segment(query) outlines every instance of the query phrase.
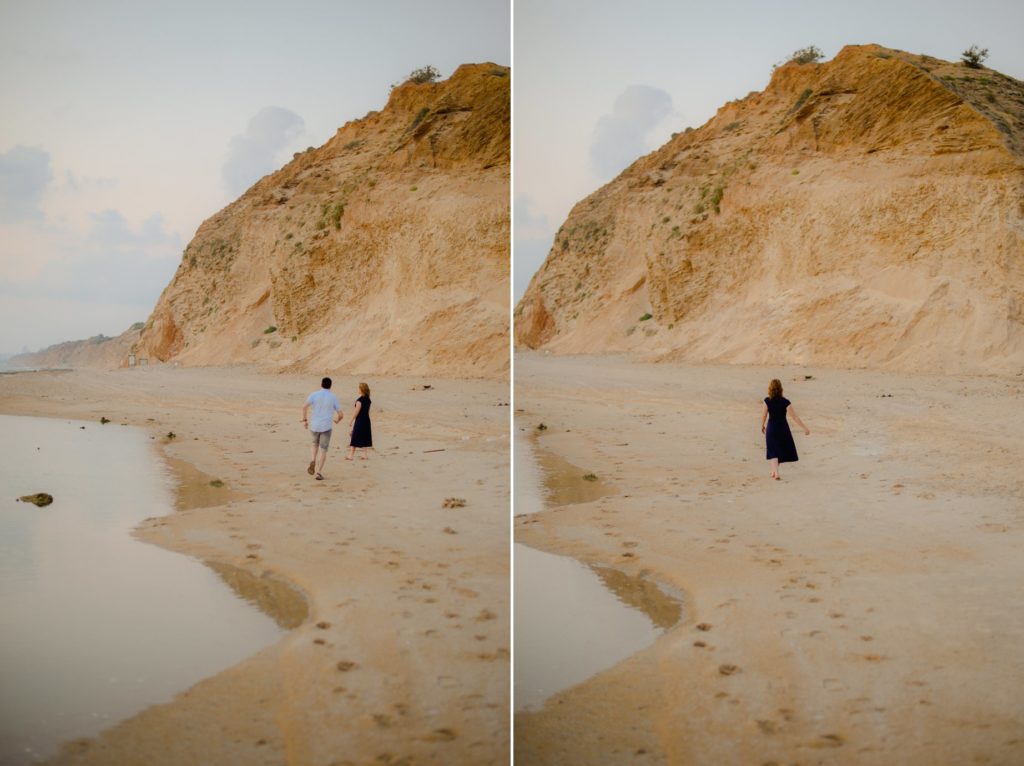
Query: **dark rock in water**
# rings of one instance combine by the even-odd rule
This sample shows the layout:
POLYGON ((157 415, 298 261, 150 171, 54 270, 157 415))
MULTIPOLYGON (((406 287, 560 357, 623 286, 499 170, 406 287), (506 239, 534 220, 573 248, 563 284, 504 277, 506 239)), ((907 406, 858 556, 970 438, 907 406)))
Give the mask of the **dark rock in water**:
POLYGON ((105 425, 106 424, 112 421, 109 420, 109 419, 104 416, 102 416, 100 420, 100 423, 105 425))
POLYGON ((23 496, 17 499, 20 501, 34 504, 39 507, 48 506, 53 502, 53 497, 46 493, 38 493, 36 494, 23 496))

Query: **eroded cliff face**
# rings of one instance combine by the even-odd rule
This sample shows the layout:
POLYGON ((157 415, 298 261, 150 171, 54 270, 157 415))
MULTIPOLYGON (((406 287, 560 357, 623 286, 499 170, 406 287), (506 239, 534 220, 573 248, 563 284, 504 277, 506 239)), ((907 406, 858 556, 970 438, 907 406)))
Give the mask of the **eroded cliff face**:
POLYGON ((1024 370, 1024 83, 994 72, 873 46, 850 46, 826 64, 788 64, 776 70, 767 89, 726 105, 702 128, 681 133, 574 207, 514 315, 517 345, 562 353, 633 352, 645 358, 753 364, 806 364, 929 372, 1006 373, 1024 370))
POLYGON ((463 65, 446 82, 402 85, 395 88, 385 108, 345 125, 324 146, 301 153, 282 169, 256 183, 243 196, 202 224, 147 323, 137 348, 139 355, 190 365, 258 362, 289 371, 494 377, 508 374, 510 70, 493 64, 463 65))

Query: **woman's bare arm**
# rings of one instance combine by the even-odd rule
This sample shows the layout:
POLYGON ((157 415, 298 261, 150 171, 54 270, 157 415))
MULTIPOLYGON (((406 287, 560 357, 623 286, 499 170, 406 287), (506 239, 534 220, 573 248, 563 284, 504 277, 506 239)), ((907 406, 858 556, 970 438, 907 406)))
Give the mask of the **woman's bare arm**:
POLYGON ((800 419, 791 403, 787 410, 787 414, 792 416, 793 420, 804 430, 805 435, 811 435, 809 430, 800 419))
POLYGON ((767 404, 763 404, 762 421, 761 426, 761 430, 764 434, 766 430, 766 423, 768 416, 769 412, 767 404))
POLYGON ((354 426, 354 422, 360 411, 362 406, 360 401, 356 401, 355 406, 350 424, 350 430, 354 426))

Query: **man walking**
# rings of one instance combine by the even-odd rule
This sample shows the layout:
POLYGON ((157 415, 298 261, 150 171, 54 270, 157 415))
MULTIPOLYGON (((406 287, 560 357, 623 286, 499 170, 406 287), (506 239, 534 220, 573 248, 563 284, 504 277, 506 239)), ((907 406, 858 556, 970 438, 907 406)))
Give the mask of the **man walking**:
POLYGON ((322 471, 326 459, 332 431, 332 426, 342 420, 343 414, 339 401, 330 390, 332 382, 328 376, 322 379, 322 388, 308 395, 302 411, 302 421, 312 433, 312 455, 307 471, 311 475, 315 475, 315 480, 323 480, 322 471))

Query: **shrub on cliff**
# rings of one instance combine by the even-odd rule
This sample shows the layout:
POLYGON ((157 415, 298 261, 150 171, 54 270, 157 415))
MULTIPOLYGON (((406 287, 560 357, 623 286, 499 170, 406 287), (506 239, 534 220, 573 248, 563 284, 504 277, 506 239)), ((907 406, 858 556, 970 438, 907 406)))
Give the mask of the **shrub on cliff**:
POLYGON ((429 65, 412 71, 406 80, 418 84, 437 81, 440 77, 440 72, 432 66, 429 65))
POLYGON ((817 63, 824 58, 824 53, 814 45, 795 51, 788 59, 786 63, 793 63, 802 64, 817 63))
POLYGON ((961 60, 963 64, 971 68, 982 68, 982 62, 989 56, 988 49, 979 49, 977 45, 973 44, 961 54, 961 60))

